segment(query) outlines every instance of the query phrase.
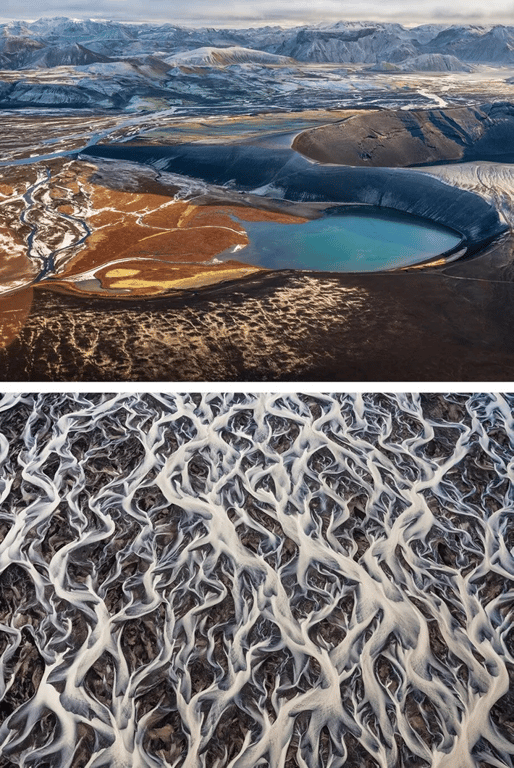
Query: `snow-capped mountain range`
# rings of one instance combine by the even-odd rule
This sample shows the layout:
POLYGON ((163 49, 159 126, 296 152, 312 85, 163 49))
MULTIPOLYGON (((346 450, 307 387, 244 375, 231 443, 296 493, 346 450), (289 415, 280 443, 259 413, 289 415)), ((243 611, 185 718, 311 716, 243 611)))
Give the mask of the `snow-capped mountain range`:
POLYGON ((155 109, 177 105, 219 105, 223 99, 242 105, 259 99, 280 105, 280 98, 303 92, 306 103, 339 104, 341 94, 375 88, 374 73, 417 72, 465 73, 483 65, 514 67, 514 26, 476 26, 424 25, 410 29, 394 23, 342 22, 284 29, 276 26, 247 29, 186 28, 170 24, 153 25, 93 19, 81 20, 60 17, 39 19, 33 22, 8 22, 0 26, 0 108, 63 106, 78 108, 155 109), (370 75, 353 85, 351 77, 352 66, 370 75), (317 73, 313 70, 320 64, 331 64, 331 72, 317 73))
POLYGON ((186 28, 168 24, 159 25, 122 23, 104 20, 81 20, 58 17, 40 19, 33 22, 11 22, 0 25, 0 64, 7 69, 15 69, 91 63, 83 59, 97 57, 119 57, 161 54, 172 55, 207 47, 240 47, 295 59, 302 62, 371 63, 389 62, 395 63, 427 54, 451 55, 467 63, 514 64, 514 26, 485 26, 425 25, 409 28, 393 23, 345 22, 292 28, 270 27, 239 29, 186 28))

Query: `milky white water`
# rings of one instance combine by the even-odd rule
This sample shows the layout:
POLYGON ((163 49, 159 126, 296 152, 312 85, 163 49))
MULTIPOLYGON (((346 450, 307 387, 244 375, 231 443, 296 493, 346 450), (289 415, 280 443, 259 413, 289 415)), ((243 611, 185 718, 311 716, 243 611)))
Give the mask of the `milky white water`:
POLYGON ((219 395, 3 395, 0 405, 0 766, 72 767, 297 768, 375 767, 498 768, 514 765, 514 705, 508 690, 514 667, 513 395, 219 395))

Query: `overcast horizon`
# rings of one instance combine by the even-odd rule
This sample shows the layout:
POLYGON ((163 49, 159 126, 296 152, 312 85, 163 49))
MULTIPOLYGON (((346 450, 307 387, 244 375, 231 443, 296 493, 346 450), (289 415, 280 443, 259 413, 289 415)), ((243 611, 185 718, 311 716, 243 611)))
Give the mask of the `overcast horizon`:
POLYGON ((288 26, 343 21, 397 22, 408 27, 424 23, 495 24, 514 24, 514 5, 512 0, 500 0, 487 8, 483 0, 471 0, 465 4, 462 0, 455 0, 451 9, 442 5, 441 0, 419 0, 413 11, 410 0, 387 0, 381 3, 379 13, 375 3, 364 0, 342 3, 338 0, 243 0, 229 2, 218 0, 195 0, 191 3, 184 0, 151 0, 143 5, 132 0, 89 0, 85 11, 83 0, 4 0, 4 10, 0 10, 0 18, 3 23, 12 20, 31 21, 44 17, 62 16, 83 19, 92 18, 122 22, 172 23, 187 26, 246 27, 272 25, 288 26))

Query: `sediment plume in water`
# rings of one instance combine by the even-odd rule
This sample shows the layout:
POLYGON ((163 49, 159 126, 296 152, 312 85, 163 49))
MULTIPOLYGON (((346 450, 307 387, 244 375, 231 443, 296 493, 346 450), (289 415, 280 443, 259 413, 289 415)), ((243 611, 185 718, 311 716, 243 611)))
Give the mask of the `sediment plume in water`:
POLYGON ((412 394, 230 394, 4 394, 0 404, 0 765, 46 768, 319 768, 502 768, 514 766, 514 697, 508 688, 514 679, 513 395, 481 394, 416 395, 412 394))

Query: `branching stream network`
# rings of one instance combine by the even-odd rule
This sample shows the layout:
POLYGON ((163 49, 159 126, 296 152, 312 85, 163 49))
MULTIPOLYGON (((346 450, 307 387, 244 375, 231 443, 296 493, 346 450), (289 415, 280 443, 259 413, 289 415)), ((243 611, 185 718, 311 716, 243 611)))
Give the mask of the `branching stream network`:
POLYGON ((410 395, 242 394, 191 394, 5 394, 0 402, 0 765, 43 768, 342 768, 512 768, 514 751, 514 657, 513 395, 485 394, 410 395))

